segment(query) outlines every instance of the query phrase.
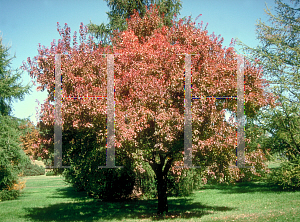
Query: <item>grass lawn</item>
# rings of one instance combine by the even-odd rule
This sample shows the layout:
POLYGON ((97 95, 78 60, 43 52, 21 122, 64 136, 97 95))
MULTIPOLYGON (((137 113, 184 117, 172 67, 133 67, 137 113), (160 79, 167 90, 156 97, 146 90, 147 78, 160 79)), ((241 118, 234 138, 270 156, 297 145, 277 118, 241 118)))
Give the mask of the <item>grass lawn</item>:
POLYGON ((21 196, 16 200, 0 202, 0 221, 14 222, 21 221, 112 221, 161 221, 165 220, 174 221, 266 221, 300 221, 300 191, 294 192, 280 191, 275 187, 269 187, 262 183, 243 183, 227 186, 223 185, 215 186, 207 186, 195 192, 191 196, 184 198, 169 198, 169 214, 164 218, 159 218, 155 216, 157 200, 146 200, 119 202, 104 202, 88 198, 82 193, 77 193, 69 186, 64 182, 62 177, 57 176, 53 177, 39 176, 34 177, 26 177, 26 187, 22 192, 21 196))

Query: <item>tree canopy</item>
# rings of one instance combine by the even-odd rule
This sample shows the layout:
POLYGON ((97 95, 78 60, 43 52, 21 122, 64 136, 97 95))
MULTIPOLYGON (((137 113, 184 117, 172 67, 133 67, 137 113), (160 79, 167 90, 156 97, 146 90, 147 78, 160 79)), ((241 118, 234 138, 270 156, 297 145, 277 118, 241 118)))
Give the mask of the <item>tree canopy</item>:
MULTIPOLYGON (((106 97, 108 63, 103 54, 114 54, 115 112, 116 159, 121 162, 118 153, 138 162, 147 162, 155 174, 159 201, 158 213, 167 211, 166 181, 169 170, 181 177, 183 163, 184 90, 185 54, 197 54, 192 57, 193 87, 193 96, 234 96, 237 92, 236 84, 237 68, 236 54, 233 47, 222 47, 223 40, 214 35, 208 35, 206 30, 201 26, 197 27, 190 20, 182 19, 171 27, 165 26, 157 8, 150 7, 143 18, 136 12, 128 22, 128 30, 117 32, 112 40, 113 47, 97 47, 91 38, 87 38, 87 29, 81 24, 79 42, 74 36, 71 47, 70 27, 58 28, 61 38, 56 45, 54 41, 51 48, 39 47, 39 54, 32 59, 28 58, 27 64, 23 66, 40 85, 39 90, 48 90, 48 98, 41 108, 42 116, 40 125, 53 127, 54 121, 54 94, 55 82, 53 73, 55 61, 54 54, 62 54, 62 94, 66 97, 85 97, 89 96, 106 97)), ((235 100, 216 101, 211 99, 193 101, 193 150, 195 165, 200 165, 205 173, 204 178, 212 178, 220 182, 237 180, 253 175, 260 176, 266 169, 264 156, 260 149, 246 151, 246 164, 255 167, 250 169, 229 168, 235 163, 235 127, 224 121, 225 109, 236 113, 235 100)), ((92 183, 86 172, 92 174, 103 173, 105 169, 94 168, 99 164, 99 158, 92 155, 105 150, 106 100, 82 99, 84 100, 64 99, 62 103, 62 113, 63 133, 75 131, 86 132, 85 143, 82 136, 74 140, 66 136, 65 156, 74 168, 76 172, 77 183, 90 187, 92 183), (75 161, 76 155, 80 155, 80 163, 75 161), (84 164, 88 166, 83 173, 84 164)), ((272 94, 265 91, 267 83, 262 77, 260 70, 255 64, 245 61, 245 114, 251 116, 261 107, 274 104, 272 94)), ((53 149, 53 135, 49 134, 47 138, 41 138, 49 149, 53 149)), ((136 163, 135 172, 146 171, 142 166, 136 163)))

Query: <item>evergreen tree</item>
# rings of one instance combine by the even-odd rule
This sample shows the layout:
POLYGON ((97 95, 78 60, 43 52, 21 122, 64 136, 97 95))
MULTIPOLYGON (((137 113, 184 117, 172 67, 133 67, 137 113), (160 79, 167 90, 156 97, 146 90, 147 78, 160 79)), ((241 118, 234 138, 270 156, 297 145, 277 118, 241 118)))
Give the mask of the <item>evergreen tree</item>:
POLYGON ((259 60, 259 64, 263 66, 264 75, 272 81, 270 89, 278 96, 278 106, 274 109, 266 108, 261 111, 261 115, 257 119, 261 126, 269 132, 271 136, 269 139, 268 145, 273 144, 273 151, 285 153, 290 160, 300 155, 300 66, 300 0, 291 0, 291 4, 284 3, 280 0, 276 0, 276 15, 272 14, 269 8, 265 11, 269 17, 270 25, 265 23, 260 20, 257 26, 257 37, 261 44, 255 48, 251 48, 239 41, 238 45, 242 46, 243 52, 252 54, 250 60, 259 60))
POLYGON ((22 121, 20 119, 10 116, 12 110, 11 105, 12 99, 23 99, 24 95, 29 92, 30 86, 28 85, 24 87, 19 83, 17 83, 22 74, 17 71, 13 72, 10 66, 11 60, 15 57, 9 58, 9 47, 4 46, 2 43, 2 39, 0 36, 0 200, 14 199, 19 195, 18 190, 12 190, 14 185, 18 183, 18 174, 24 164, 28 163, 29 159, 25 154, 20 147, 20 140, 19 140, 21 133, 19 126, 22 121))
POLYGON ((18 179, 18 175, 26 164, 31 163, 28 157, 20 147, 20 140, 19 140, 21 133, 19 126, 22 121, 18 118, 0 114, 0 176, 0 200, 4 200, 15 199, 19 194, 19 190, 14 190, 14 186, 19 183, 18 179))
POLYGON ((266 107, 260 111, 255 120, 260 132, 257 136, 256 142, 260 141, 261 145, 266 149, 270 150, 272 154, 279 154, 287 160, 281 164, 281 167, 273 171, 269 176, 269 181, 285 188, 300 189, 300 93, 300 4, 300 0, 290 0, 290 4, 284 2, 280 0, 276 0, 275 15, 273 15, 268 7, 265 11, 269 17, 270 24, 269 25, 259 20, 257 27, 257 37, 261 44, 255 48, 251 48, 241 42, 237 43, 242 46, 243 52, 250 53, 252 60, 258 60, 259 64, 263 66, 263 71, 267 78, 272 81, 270 89, 277 97, 277 106, 274 108, 266 107), (261 134, 263 131, 268 133, 261 134))
POLYGON ((16 82, 21 78, 21 73, 17 70, 13 71, 12 69, 11 71, 11 62, 14 57, 10 57, 9 52, 10 47, 7 47, 3 45, 2 41, 2 37, 0 35, 0 113, 4 115, 10 115, 12 110, 11 103, 13 99, 18 99, 23 100, 25 94, 29 92, 30 88, 30 87, 27 83, 27 85, 23 87, 20 83, 16 82))
POLYGON ((128 19, 134 14, 134 10, 138 11, 141 17, 145 16, 146 10, 145 6, 149 7, 152 4, 156 4, 159 8, 159 12, 160 16, 164 15, 164 25, 170 26, 172 25, 172 21, 174 14, 180 14, 179 11, 182 7, 181 0, 104 0, 108 3, 108 7, 112 10, 107 13, 109 19, 109 23, 107 24, 102 23, 98 25, 92 23, 88 24, 89 32, 100 41, 104 44, 110 44, 110 36, 112 36, 114 30, 123 31, 127 29, 127 24, 126 19, 128 19))

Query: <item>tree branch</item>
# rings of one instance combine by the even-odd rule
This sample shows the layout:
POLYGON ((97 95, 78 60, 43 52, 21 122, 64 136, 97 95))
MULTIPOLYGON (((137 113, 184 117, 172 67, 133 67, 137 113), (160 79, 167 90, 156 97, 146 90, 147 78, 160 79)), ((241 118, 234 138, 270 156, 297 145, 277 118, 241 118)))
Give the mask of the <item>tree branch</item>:
POLYGON ((168 159, 165 167, 163 171, 163 174, 164 176, 167 175, 168 172, 172 165, 172 163, 174 159, 175 158, 172 158, 168 159))

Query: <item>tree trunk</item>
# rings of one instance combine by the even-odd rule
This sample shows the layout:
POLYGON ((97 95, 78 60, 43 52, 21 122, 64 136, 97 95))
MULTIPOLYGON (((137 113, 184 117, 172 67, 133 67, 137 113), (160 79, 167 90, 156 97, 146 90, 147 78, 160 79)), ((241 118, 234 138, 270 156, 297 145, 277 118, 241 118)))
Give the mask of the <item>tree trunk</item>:
POLYGON ((158 172, 157 173, 157 183, 158 201, 158 208, 157 213, 159 214, 163 214, 163 212, 164 212, 168 213, 168 209, 167 194, 167 187, 166 180, 165 176, 164 176, 162 171, 158 172))
POLYGON ((163 155, 159 154, 160 159, 160 163, 155 162, 154 153, 152 161, 149 161, 149 163, 156 175, 157 186, 158 198, 158 205, 157 214, 163 214, 164 212, 168 213, 167 191, 167 183, 166 178, 167 180, 167 174, 170 168, 173 161, 173 158, 169 158, 167 161, 166 165, 165 165, 166 157, 163 157, 163 155))

